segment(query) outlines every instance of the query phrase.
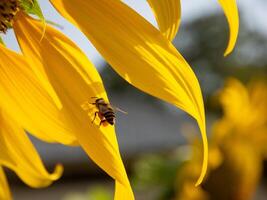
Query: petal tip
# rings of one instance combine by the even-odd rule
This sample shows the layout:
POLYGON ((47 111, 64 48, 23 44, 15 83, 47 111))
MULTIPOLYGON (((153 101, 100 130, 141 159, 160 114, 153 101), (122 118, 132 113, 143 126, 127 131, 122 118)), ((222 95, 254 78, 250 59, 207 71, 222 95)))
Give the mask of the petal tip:
POLYGON ((62 176, 64 169, 62 164, 57 164, 55 167, 54 172, 50 175, 50 179, 54 181, 57 180, 62 176))
POLYGON ((231 50, 227 50, 229 49, 225 50, 224 55, 222 56, 226 57, 233 51, 231 50))

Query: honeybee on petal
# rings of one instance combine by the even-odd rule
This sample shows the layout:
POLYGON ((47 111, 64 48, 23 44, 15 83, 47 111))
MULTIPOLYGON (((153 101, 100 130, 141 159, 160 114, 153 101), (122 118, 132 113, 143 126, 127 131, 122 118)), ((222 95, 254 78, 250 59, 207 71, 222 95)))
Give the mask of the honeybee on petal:
POLYGON ((95 105, 98 111, 97 110, 94 114, 94 117, 92 121, 92 124, 95 120, 97 115, 99 117, 100 121, 100 122, 99 126, 104 125, 102 126, 107 126, 108 124, 113 125, 115 124, 115 119, 116 119, 114 110, 117 110, 125 114, 128 114, 122 110, 118 108, 114 108, 102 98, 95 97, 91 97, 96 99, 94 103, 90 103, 93 105, 95 105))

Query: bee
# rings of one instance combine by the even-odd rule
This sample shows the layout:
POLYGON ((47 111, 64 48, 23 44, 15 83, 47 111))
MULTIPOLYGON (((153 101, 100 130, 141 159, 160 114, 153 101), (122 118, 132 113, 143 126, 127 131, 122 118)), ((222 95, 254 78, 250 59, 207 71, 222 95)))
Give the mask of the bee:
POLYGON ((114 110, 110 104, 106 102, 105 101, 103 98, 92 97, 92 98, 96 98, 95 102, 90 104, 95 105, 98 110, 98 111, 95 112, 94 117, 92 121, 92 123, 94 122, 97 115, 99 116, 100 122, 99 126, 103 125, 107 125, 107 123, 111 125, 114 125, 115 123, 115 114, 114 110))
POLYGON ((86 111, 91 110, 91 106, 89 105, 94 105, 98 111, 94 112, 94 117, 92 121, 92 123, 94 122, 97 116, 99 117, 100 121, 99 128, 101 125, 106 126, 110 124, 110 125, 114 125, 115 123, 115 114, 114 110, 119 111, 125 114, 127 114, 128 113, 124 111, 119 108, 112 106, 108 103, 102 98, 96 97, 90 97, 96 101, 92 103, 89 103, 89 101, 87 101, 81 104, 81 108, 86 111))

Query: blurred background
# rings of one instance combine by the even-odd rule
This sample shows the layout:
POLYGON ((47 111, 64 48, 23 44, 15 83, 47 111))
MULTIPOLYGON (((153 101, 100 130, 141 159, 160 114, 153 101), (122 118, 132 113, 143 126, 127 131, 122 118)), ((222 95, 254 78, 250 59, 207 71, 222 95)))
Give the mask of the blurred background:
MULTIPOLYGON (((83 35, 59 16, 52 8, 47 1, 40 1, 46 18, 59 24, 63 27, 62 31, 71 37, 82 48, 97 67, 101 74, 112 104, 128 112, 127 116, 117 112, 117 119, 116 130, 121 152, 127 171, 135 192, 137 200, 250 200, 262 200, 267 199, 267 164, 265 160, 267 156, 267 27, 266 18, 267 0, 261 0, 250 1, 246 0, 238 1, 240 12, 240 31, 237 45, 233 53, 226 58, 222 56, 228 40, 228 26, 225 18, 216 0, 210 1, 187 0, 182 2, 182 23, 178 34, 173 43, 191 65, 199 80, 203 91, 207 116, 207 125, 210 147, 210 157, 208 174, 202 186, 197 188, 193 186, 198 177, 202 159, 202 146, 198 129, 194 120, 183 112, 166 103, 143 93, 121 79, 86 40, 83 35)), ((48 169, 52 170, 54 165, 59 162, 63 164, 65 168, 63 177, 48 188, 35 190, 24 185, 12 172, 8 172, 8 177, 15 200, 37 199, 64 200, 111 200, 113 196, 114 185, 112 180, 92 162, 88 158, 80 148, 73 148, 52 144, 47 144, 32 138, 48 169)), ((155 25, 155 20, 145 1, 128 0, 127 3, 155 25)), ((11 31, 4 39, 9 47, 19 51, 11 31)))

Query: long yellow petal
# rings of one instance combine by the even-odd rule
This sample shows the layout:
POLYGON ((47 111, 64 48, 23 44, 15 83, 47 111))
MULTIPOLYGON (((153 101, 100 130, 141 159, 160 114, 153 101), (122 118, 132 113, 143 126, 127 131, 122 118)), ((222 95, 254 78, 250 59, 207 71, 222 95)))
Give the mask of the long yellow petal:
POLYGON ((50 174, 46 171, 40 158, 34 147, 26 134, 22 128, 9 116, 7 112, 1 110, 0 119, 0 155, 0 164, 5 166, 15 171, 18 176, 27 184, 32 187, 38 188, 43 187, 50 185, 53 181, 57 180, 61 176, 63 169, 61 165, 57 165, 54 172, 50 174))
POLYGON ((102 55, 121 76, 130 83, 140 89, 154 96, 173 104, 187 112, 197 120, 202 134, 204 150, 204 160, 201 174, 197 184, 201 182, 204 177, 207 167, 207 163, 208 149, 205 126, 205 118, 204 109, 201 91, 198 81, 193 71, 184 59, 175 48, 161 33, 142 17, 126 5, 120 1, 114 0, 89 0, 85 1, 81 0, 50 0, 58 11, 66 18, 83 31, 102 55))
POLYGON ((59 110, 44 88, 40 85, 40 81, 36 77, 34 72, 29 68, 29 64, 24 57, 6 48, 2 45, 0 45, 0 105, 9 112, 10 115, 28 131, 41 139, 50 142, 60 142, 64 144, 73 144, 76 140, 64 124, 64 116, 60 116, 59 110))
POLYGON ((10 192, 8 183, 3 169, 1 165, 0 168, 0 199, 7 200, 11 200, 12 198, 11 199, 11 194, 10 192))
POLYGON ((224 56, 226 56, 232 52, 236 43, 237 37, 238 37, 239 25, 239 17, 237 5, 236 0, 218 0, 220 4, 223 9, 227 19, 229 25, 230 33, 228 45, 226 50, 225 51, 224 56))
POLYGON ((85 101, 93 102, 92 96, 102 97, 107 100, 107 98, 101 78, 95 68, 79 48, 63 34, 49 26, 46 27, 46 31, 41 42, 39 42, 43 30, 42 23, 35 20, 19 12, 18 20, 14 23, 14 29, 21 48, 24 55, 30 58, 37 57, 43 63, 43 67, 63 106, 61 111, 68 121, 68 124, 81 145, 94 162, 100 166, 105 171, 116 181, 116 190, 115 195, 116 199, 127 199, 131 200, 134 199, 133 195, 120 155, 114 128, 113 126, 98 126, 99 122, 98 118, 94 123, 92 123, 95 107, 88 104, 89 110, 85 111, 83 107, 85 101))
POLYGON ((181 19, 181 9, 180 0, 147 0, 154 14, 158 24, 160 30, 167 39, 171 41, 174 39, 178 31, 180 25, 181 19))

